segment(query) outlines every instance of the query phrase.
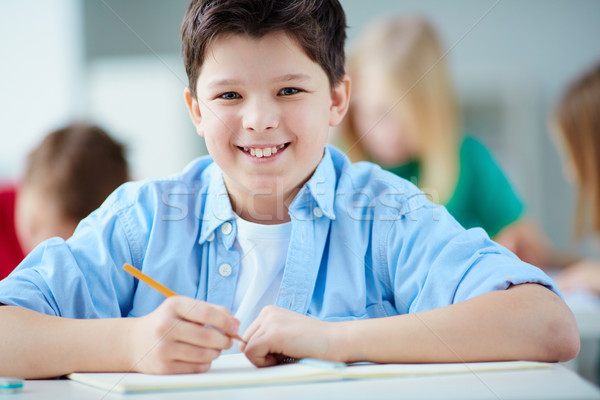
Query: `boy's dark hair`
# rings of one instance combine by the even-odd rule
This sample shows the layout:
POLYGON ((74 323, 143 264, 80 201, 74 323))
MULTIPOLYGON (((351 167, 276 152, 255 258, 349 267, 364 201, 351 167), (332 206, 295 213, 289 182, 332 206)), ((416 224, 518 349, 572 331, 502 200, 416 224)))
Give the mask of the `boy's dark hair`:
POLYGON ((344 67, 345 60, 344 49, 346 23, 345 14, 338 0, 192 0, 185 14, 182 25, 182 53, 192 95, 196 98, 196 85, 207 47, 219 36, 227 33, 242 34, 257 38, 276 31, 282 31, 295 38, 310 59, 319 64, 327 75, 332 88, 340 82, 345 72, 344 67))
POLYGON ((47 135, 40 144, 28 156, 23 186, 34 187, 40 190, 46 200, 51 202, 63 216, 78 221, 100 206, 107 196, 120 185, 129 179, 128 166, 124 153, 124 147, 109 136, 102 128, 86 123, 74 123, 47 135))

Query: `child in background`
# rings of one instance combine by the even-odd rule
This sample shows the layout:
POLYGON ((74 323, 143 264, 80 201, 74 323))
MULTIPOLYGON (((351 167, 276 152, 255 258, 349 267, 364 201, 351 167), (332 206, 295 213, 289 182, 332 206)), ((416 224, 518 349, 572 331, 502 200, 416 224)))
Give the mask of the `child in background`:
MULTIPOLYGON (((575 232, 578 238, 587 232, 600 233, 600 62, 570 85, 558 103, 551 122, 551 128, 559 148, 564 150, 563 156, 565 175, 576 184, 578 194, 575 218, 575 232)), ((600 296, 600 261, 592 259, 583 259, 560 272, 555 278, 562 291, 591 291, 600 296)))
POLYGON ((0 279, 6 277, 36 245, 49 238, 56 236, 66 239, 71 236, 78 222, 101 205, 107 196, 120 185, 128 180, 128 168, 122 145, 116 142, 103 130, 96 126, 85 123, 74 123, 51 133, 28 156, 25 174, 18 188, 11 185, 5 185, 0 190, 0 279))
POLYGON ((353 98, 346 118, 340 129, 342 146, 353 161, 368 160, 378 163, 384 168, 416 184, 430 196, 435 203, 444 204, 452 216, 466 228, 481 227, 498 242, 511 250, 523 260, 538 266, 548 266, 546 240, 532 219, 526 216, 523 203, 490 153, 480 142, 471 136, 462 137, 459 107, 438 35, 426 19, 415 17, 393 17, 374 22, 359 39, 349 55, 348 66, 353 82, 353 98))
POLYGON ((242 326, 244 342, 238 347, 258 367, 275 364, 278 356, 346 361, 411 362, 510 360, 567 360, 578 354, 579 340, 575 319, 549 278, 537 268, 523 262, 490 239, 482 229, 464 230, 442 207, 431 204, 416 186, 369 163, 354 165, 337 149, 326 144, 330 127, 339 124, 349 104, 350 82, 344 70, 345 14, 338 0, 192 0, 182 23, 183 54, 189 85, 183 94, 196 132, 204 138, 210 155, 193 161, 181 174, 162 179, 124 184, 98 209, 82 221, 68 241, 55 238, 38 245, 8 278, 0 282, 0 323, 11 328, 0 330, 0 361, 0 374, 33 377, 60 375, 74 371, 135 371, 157 373, 205 372, 222 351, 233 346, 232 338, 242 326), (180 295, 166 298, 121 270, 128 262, 180 295))

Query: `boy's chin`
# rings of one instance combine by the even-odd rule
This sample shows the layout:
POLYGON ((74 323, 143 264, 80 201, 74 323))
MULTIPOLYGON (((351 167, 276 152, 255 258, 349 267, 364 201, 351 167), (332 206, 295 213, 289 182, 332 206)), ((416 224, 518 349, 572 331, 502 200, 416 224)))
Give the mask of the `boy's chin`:
POLYGON ((291 202, 297 193, 299 189, 303 186, 307 179, 301 179, 295 175, 290 176, 274 175, 254 175, 238 176, 234 179, 224 174, 225 182, 228 192, 236 198, 241 199, 245 198, 244 202, 279 201, 286 203, 291 202))
POLYGON ((271 197, 281 196, 285 191, 284 179, 277 177, 253 177, 249 178, 247 177, 238 179, 227 177, 225 179, 226 186, 229 192, 234 191, 244 196, 271 197))
POLYGON ((259 182, 254 182, 250 184, 247 188, 247 193, 258 198, 262 197, 267 198, 267 197, 272 198, 282 197, 289 191, 283 183, 282 179, 275 179, 271 181, 267 180, 262 180, 259 182))

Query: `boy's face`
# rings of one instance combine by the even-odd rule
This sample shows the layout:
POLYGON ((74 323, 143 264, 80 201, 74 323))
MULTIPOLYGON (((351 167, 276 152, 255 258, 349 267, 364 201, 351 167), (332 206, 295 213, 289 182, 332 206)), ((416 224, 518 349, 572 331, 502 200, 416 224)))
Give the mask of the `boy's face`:
POLYGON ((224 179, 230 195, 235 200, 247 201, 249 196, 277 196, 286 198, 307 181, 321 160, 330 127, 339 123, 346 111, 349 98, 349 81, 347 77, 332 91, 325 71, 307 56, 299 45, 284 32, 275 32, 258 39, 235 34, 218 37, 208 48, 197 84, 197 99, 193 99, 187 88, 185 95, 190 114, 200 136, 204 137, 209 153, 224 172, 224 179))

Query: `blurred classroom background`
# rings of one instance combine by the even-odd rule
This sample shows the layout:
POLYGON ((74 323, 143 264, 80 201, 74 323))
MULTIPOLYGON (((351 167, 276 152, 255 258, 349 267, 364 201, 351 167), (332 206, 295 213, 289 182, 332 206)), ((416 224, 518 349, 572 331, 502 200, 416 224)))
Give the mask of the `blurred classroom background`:
MULTIPOLYGON (((195 133, 184 106, 182 93, 187 81, 180 56, 180 22, 189 0, 1 0, 0 10, 0 180, 18 179, 26 155, 46 133, 74 119, 90 119, 107 129, 113 136, 126 144, 134 178, 163 176, 181 170, 188 162, 206 151, 202 141, 195 133)), ((395 13, 419 14, 429 17, 437 28, 448 50, 447 59, 457 84, 463 108, 466 131, 478 137, 492 150, 529 206, 530 210, 555 245, 564 248, 575 248, 570 236, 574 191, 564 178, 558 154, 548 134, 546 117, 562 90, 571 79, 600 58, 600 2, 596 0, 502 0, 340 0, 348 15, 348 46, 374 18, 395 13)))

